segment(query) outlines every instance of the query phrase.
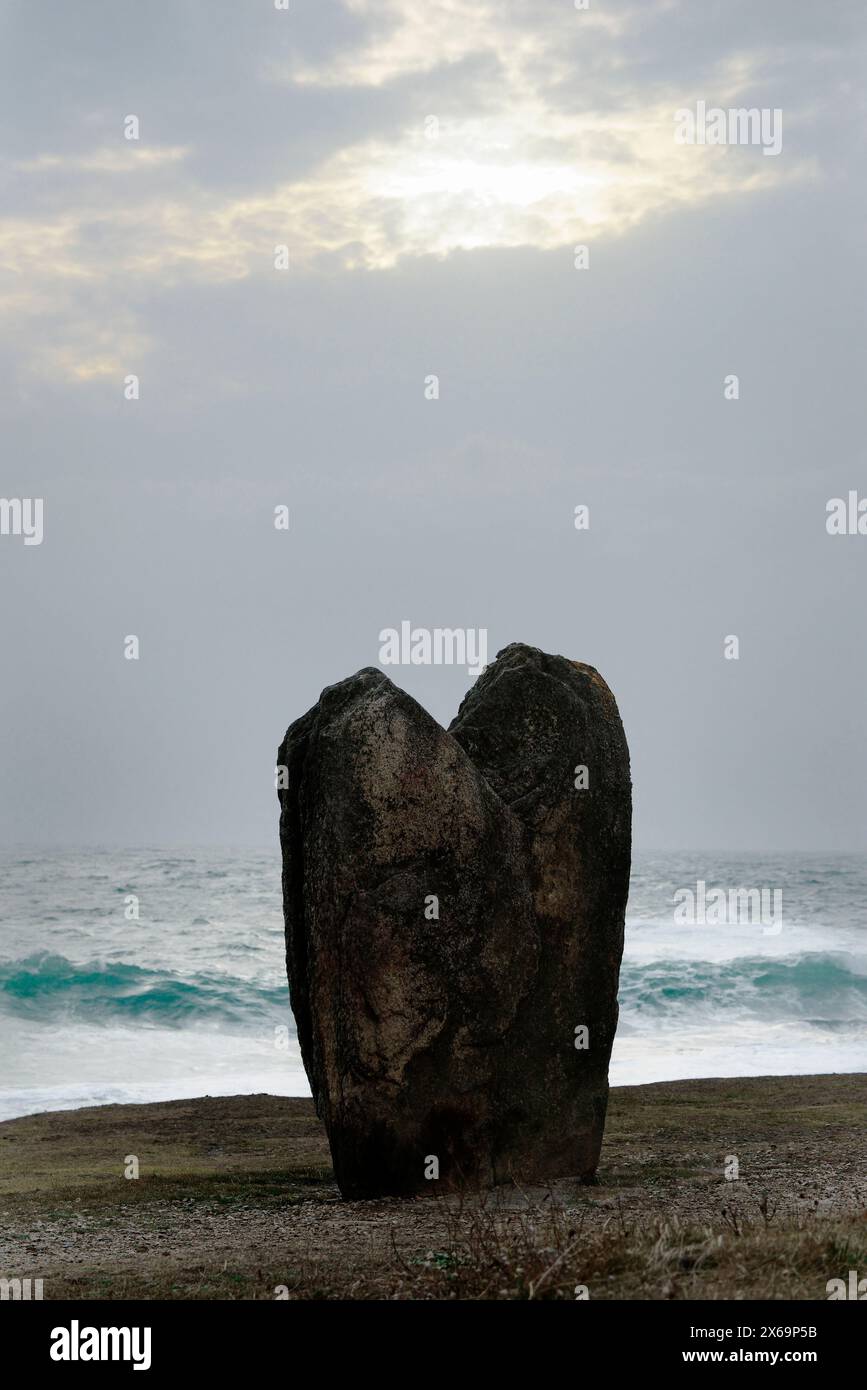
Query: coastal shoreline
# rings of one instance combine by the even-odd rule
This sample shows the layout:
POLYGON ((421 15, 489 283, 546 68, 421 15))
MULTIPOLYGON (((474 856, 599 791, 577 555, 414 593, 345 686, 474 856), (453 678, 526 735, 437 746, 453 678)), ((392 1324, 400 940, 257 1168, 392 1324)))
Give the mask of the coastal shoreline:
POLYGON ((0 1276, 43 1280, 44 1298, 571 1298, 582 1284, 591 1298, 827 1298, 826 1281, 867 1265, 867 1074, 692 1080, 612 1088, 597 1186, 561 1180, 544 1188, 501 1187, 487 1193, 357 1202, 342 1202, 333 1180, 327 1143, 310 1099, 247 1095, 45 1112, 0 1123, 0 1276))

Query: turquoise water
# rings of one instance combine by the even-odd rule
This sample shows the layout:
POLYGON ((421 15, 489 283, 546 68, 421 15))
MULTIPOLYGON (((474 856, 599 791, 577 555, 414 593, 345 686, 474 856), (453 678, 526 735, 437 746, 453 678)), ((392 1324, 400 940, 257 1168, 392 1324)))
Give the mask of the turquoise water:
MULTIPOLYGON (((0 1119, 37 1110, 107 1102, 243 1092, 308 1093, 292 1026, 284 973, 279 854, 274 850, 148 851, 1 852, 0 862, 0 1046, 6 1064, 0 1082, 0 1119), (138 920, 128 918, 130 895, 138 897, 138 920)), ((867 1070, 867 858, 852 856, 741 856, 670 854, 637 857, 632 878, 620 996, 621 1019, 611 1068, 614 1084, 709 1075, 746 1075, 867 1070), (673 894, 702 880, 712 886, 782 889, 784 923, 778 935, 766 934, 757 923, 675 926, 673 894)))

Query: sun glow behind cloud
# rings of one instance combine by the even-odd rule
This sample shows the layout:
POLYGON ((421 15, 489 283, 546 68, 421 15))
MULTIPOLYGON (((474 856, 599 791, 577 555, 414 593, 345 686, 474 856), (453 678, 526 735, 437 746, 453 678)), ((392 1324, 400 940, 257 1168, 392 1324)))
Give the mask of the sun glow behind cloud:
MULTIPOLYGON (((649 215, 723 196, 750 193, 804 175, 804 162, 756 160, 748 149, 678 147, 673 140, 673 111, 690 97, 681 90, 647 90, 623 77, 619 36, 631 26, 636 32, 671 2, 621 7, 616 18, 595 10, 578 14, 572 7, 443 0, 434 6, 402 0, 346 0, 346 7, 367 26, 355 43, 316 61, 300 57, 263 61, 260 81, 270 89, 369 91, 393 83, 403 95, 391 131, 360 136, 347 126, 311 169, 293 180, 268 175, 242 192, 194 174, 196 152, 190 128, 174 130, 171 145, 105 144, 63 156, 47 151, 11 165, 13 180, 24 189, 27 214, 0 219, 0 310, 22 334, 29 319, 39 326, 33 352, 44 363, 49 335, 53 362, 80 381, 112 374, 136 342, 143 353, 150 339, 136 328, 142 294, 189 283, 224 284, 273 275, 274 246, 288 245, 293 274, 363 269, 386 271, 405 258, 522 248, 545 252, 632 230, 649 215), (436 75, 439 111, 434 132, 406 81, 436 75), (618 74, 618 99, 613 102, 603 80, 594 99, 594 73, 618 74), (80 354, 91 368, 72 365, 80 354)), ((746 54, 721 59, 716 96, 733 99, 755 66, 746 54)))

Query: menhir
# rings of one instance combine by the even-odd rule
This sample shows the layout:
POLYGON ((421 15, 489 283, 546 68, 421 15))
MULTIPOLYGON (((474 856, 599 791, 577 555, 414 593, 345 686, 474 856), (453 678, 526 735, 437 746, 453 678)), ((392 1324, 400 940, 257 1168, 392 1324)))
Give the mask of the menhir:
POLYGON ((327 1129, 338 1184, 344 1196, 357 1198, 517 1180, 523 1183, 566 1176, 592 1181, 602 1142, 630 866, 631 788, 627 743, 612 693, 594 668, 513 643, 481 674, 447 732, 378 669, 369 668, 325 690, 316 705, 289 728, 279 752, 283 886, 288 978, 302 1055, 319 1115, 327 1129))

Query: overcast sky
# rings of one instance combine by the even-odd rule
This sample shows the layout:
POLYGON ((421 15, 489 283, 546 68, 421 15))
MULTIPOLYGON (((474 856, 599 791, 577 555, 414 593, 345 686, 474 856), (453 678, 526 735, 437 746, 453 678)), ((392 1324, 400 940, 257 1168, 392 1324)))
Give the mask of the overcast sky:
MULTIPOLYGON (((378 659, 380 629, 401 624, 488 629, 489 655, 516 639, 596 665, 616 694, 633 756, 636 848, 863 849, 866 837, 867 537, 826 534, 826 501, 867 487, 865 460, 865 15, 862 1, 595 0, 582 12, 569 0, 290 0, 287 13, 268 0, 77 0, 77 4, 6 0, 0 7, 0 314, 0 496, 44 498, 44 543, 1 535, 0 835, 5 843, 276 843, 275 750, 285 729, 331 683, 378 659), (674 111, 697 104, 781 109, 783 149, 676 144, 674 111), (126 635, 140 637, 140 661, 123 658, 126 635), (576 505, 590 506, 590 530, 574 529, 576 505), (724 638, 740 637, 740 660, 724 660, 724 638), (277 505, 290 507, 290 531, 274 530, 277 505), (739 375, 740 399, 724 399, 724 377, 739 375), (590 246, 590 269, 575 270, 577 244, 590 246), (140 400, 123 397, 128 375, 139 376, 140 400), (289 247, 289 270, 275 269, 275 246, 289 247), (428 375, 439 376, 440 399, 424 398, 428 375), (139 118, 139 140, 124 138, 129 115, 139 118)), ((446 724, 471 683, 465 669, 415 666, 388 672, 446 724)))

